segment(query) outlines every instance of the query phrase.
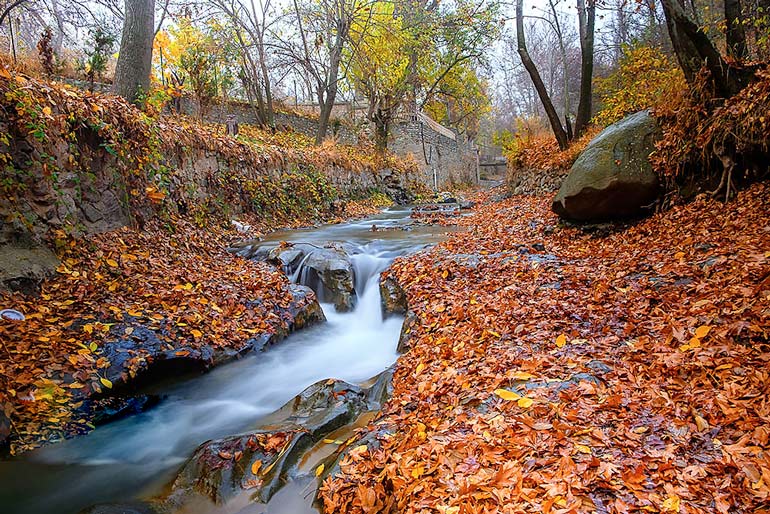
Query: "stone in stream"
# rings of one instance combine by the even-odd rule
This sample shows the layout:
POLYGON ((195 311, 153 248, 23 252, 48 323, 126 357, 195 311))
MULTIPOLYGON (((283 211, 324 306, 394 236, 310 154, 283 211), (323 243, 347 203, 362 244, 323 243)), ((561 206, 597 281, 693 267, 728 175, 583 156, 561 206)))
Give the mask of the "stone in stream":
POLYGON ((660 138, 661 131, 655 120, 647 110, 629 116, 606 128, 592 140, 578 157, 553 201, 552 210, 562 218, 578 221, 603 221, 634 217, 652 212, 652 206, 660 192, 659 180, 649 161, 649 156, 654 149, 655 141, 660 138))
POLYGON ((306 280, 311 284, 315 284, 317 293, 322 301, 328 301, 334 304, 337 312, 346 312, 352 310, 356 302, 355 281, 353 265, 350 257, 346 251, 338 245, 329 245, 324 247, 303 243, 283 244, 266 252, 258 249, 240 250, 239 254, 257 259, 261 259, 281 267, 289 274, 297 272, 307 273, 306 280))
POLYGON ((391 314, 405 314, 408 308, 406 295, 401 285, 395 277, 390 274, 382 274, 379 285, 383 310, 386 315, 391 314))
POLYGON ((262 421, 258 427, 249 432, 203 443, 181 470, 174 481, 169 495, 155 504, 160 512, 174 512, 189 505, 199 505, 204 502, 220 505, 232 503, 257 502, 266 503, 286 481, 299 475, 298 464, 307 450, 331 433, 355 421, 362 413, 378 408, 391 391, 392 370, 380 375, 367 390, 338 380, 323 380, 312 385, 262 421))

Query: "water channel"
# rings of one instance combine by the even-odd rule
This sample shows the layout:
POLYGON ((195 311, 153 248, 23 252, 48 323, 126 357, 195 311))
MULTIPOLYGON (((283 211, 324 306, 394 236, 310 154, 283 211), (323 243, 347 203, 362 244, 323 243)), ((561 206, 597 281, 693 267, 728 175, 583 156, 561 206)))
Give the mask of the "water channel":
MULTIPOLYGON (((90 505, 101 502, 127 501, 158 495, 198 445, 208 440, 246 431, 307 387, 321 379, 332 378, 360 384, 388 368, 397 358, 396 347, 403 319, 396 317, 383 319, 377 277, 395 258, 433 244, 445 237, 446 228, 414 224, 406 208, 395 208, 361 221, 271 234, 258 245, 276 245, 281 241, 321 244, 333 241, 347 243, 352 252, 358 302, 353 312, 337 313, 332 305, 321 304, 328 321, 297 332, 265 353, 250 356, 215 369, 206 375, 184 378, 174 377, 167 383, 155 387, 164 400, 152 410, 99 427, 89 434, 51 445, 10 460, 0 461, 0 512, 8 514, 73 514, 90 505)), ((292 513, 313 512, 306 497, 289 487, 279 493, 262 510, 251 508, 247 512, 292 513)))

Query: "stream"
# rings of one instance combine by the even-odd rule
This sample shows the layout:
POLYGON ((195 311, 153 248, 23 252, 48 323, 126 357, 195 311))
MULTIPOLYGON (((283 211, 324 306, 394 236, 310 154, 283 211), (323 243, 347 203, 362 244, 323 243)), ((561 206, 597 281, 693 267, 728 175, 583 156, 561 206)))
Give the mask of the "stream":
MULTIPOLYGON (((442 240, 448 228, 412 224, 407 208, 394 208, 362 221, 274 233, 257 245, 268 246, 287 241, 321 244, 331 241, 345 242, 354 247, 353 263, 358 301, 353 312, 337 313, 332 305, 321 304, 328 321, 296 332, 268 351, 217 368, 207 374, 184 378, 173 377, 168 383, 155 386, 155 392, 165 399, 151 410, 97 428, 89 434, 51 445, 0 463, 0 512, 8 514, 73 514, 94 503, 127 501, 154 496, 161 492, 198 445, 208 440, 242 432, 259 425, 259 421, 309 386, 322 379, 333 378, 360 385, 389 367, 397 358, 396 347, 403 319, 398 317, 383 319, 378 282, 379 275, 395 257, 423 248, 442 240)), ((311 511, 310 500, 287 486, 261 512, 298 514, 311 511)))

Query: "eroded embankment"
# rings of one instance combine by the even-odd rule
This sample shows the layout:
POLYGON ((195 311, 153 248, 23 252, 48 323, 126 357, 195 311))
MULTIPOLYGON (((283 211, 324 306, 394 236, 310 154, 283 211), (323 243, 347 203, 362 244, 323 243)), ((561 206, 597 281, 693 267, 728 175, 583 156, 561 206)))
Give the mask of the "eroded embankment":
POLYGON ((425 254, 397 260, 389 273, 405 289, 412 320, 406 329, 409 351, 399 359, 394 380, 394 393, 381 418, 369 427, 321 488, 326 513, 419 512, 431 508, 447 513, 476 512, 757 512, 770 500, 770 470, 767 390, 770 323, 770 226, 768 185, 759 183, 726 205, 702 199, 655 216, 627 229, 599 237, 559 225, 545 198, 519 197, 486 205, 466 222, 472 230, 455 236, 425 254))

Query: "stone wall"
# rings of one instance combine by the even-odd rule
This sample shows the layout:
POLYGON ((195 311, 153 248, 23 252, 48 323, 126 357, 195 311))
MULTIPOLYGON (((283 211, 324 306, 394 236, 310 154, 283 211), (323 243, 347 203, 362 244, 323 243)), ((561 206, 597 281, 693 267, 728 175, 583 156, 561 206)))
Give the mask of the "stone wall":
POLYGON ((421 173, 421 182, 435 190, 442 190, 450 186, 463 183, 476 183, 478 179, 477 154, 473 142, 459 135, 443 130, 436 130, 429 121, 416 116, 412 116, 408 119, 392 126, 389 149, 398 155, 404 156, 411 155, 417 163, 421 173))
MULTIPOLYGON (((477 154, 474 143, 425 117, 413 115, 392 125, 388 146, 389 150, 401 157, 413 156, 420 170, 419 181, 430 189, 441 190, 458 183, 476 183, 478 179, 477 154)), ((228 116, 234 116, 239 123, 255 124, 257 120, 249 104, 231 102, 226 105, 218 105, 213 107, 205 118, 211 122, 224 123, 228 116)), ((282 129, 289 129, 315 138, 318 120, 312 117, 289 112, 275 112, 276 126, 282 129)), ((372 131, 371 127, 364 125, 357 128, 342 120, 332 119, 330 123, 330 133, 342 144, 356 145, 364 138, 368 139, 372 131)), ((182 111, 190 114, 198 112, 189 99, 183 103, 182 111)))
MULTIPOLYGON (((418 180, 429 189, 442 190, 458 183, 478 183, 479 175, 477 151, 474 143, 431 120, 422 114, 413 114, 393 124, 388 145, 390 150, 401 157, 413 156, 420 170, 418 180)), ((242 124, 258 124, 254 109, 247 103, 241 101, 213 104, 204 118, 207 122, 224 123, 229 115, 242 124)), ((373 129, 365 124, 356 124, 345 118, 333 118, 330 122, 329 133, 342 144, 357 145, 362 138, 370 139, 373 129)), ((276 126, 280 129, 289 129, 311 137, 315 137, 318 121, 316 116, 281 111, 275 113, 276 126)), ((192 116, 198 116, 199 108, 193 97, 187 96, 181 99, 178 105, 182 113, 192 116)), ((87 83, 68 80, 71 85, 82 88, 87 87, 87 83)), ((96 90, 101 90, 102 85, 97 84, 96 90)), ((104 85, 108 90, 110 85, 104 85)))

